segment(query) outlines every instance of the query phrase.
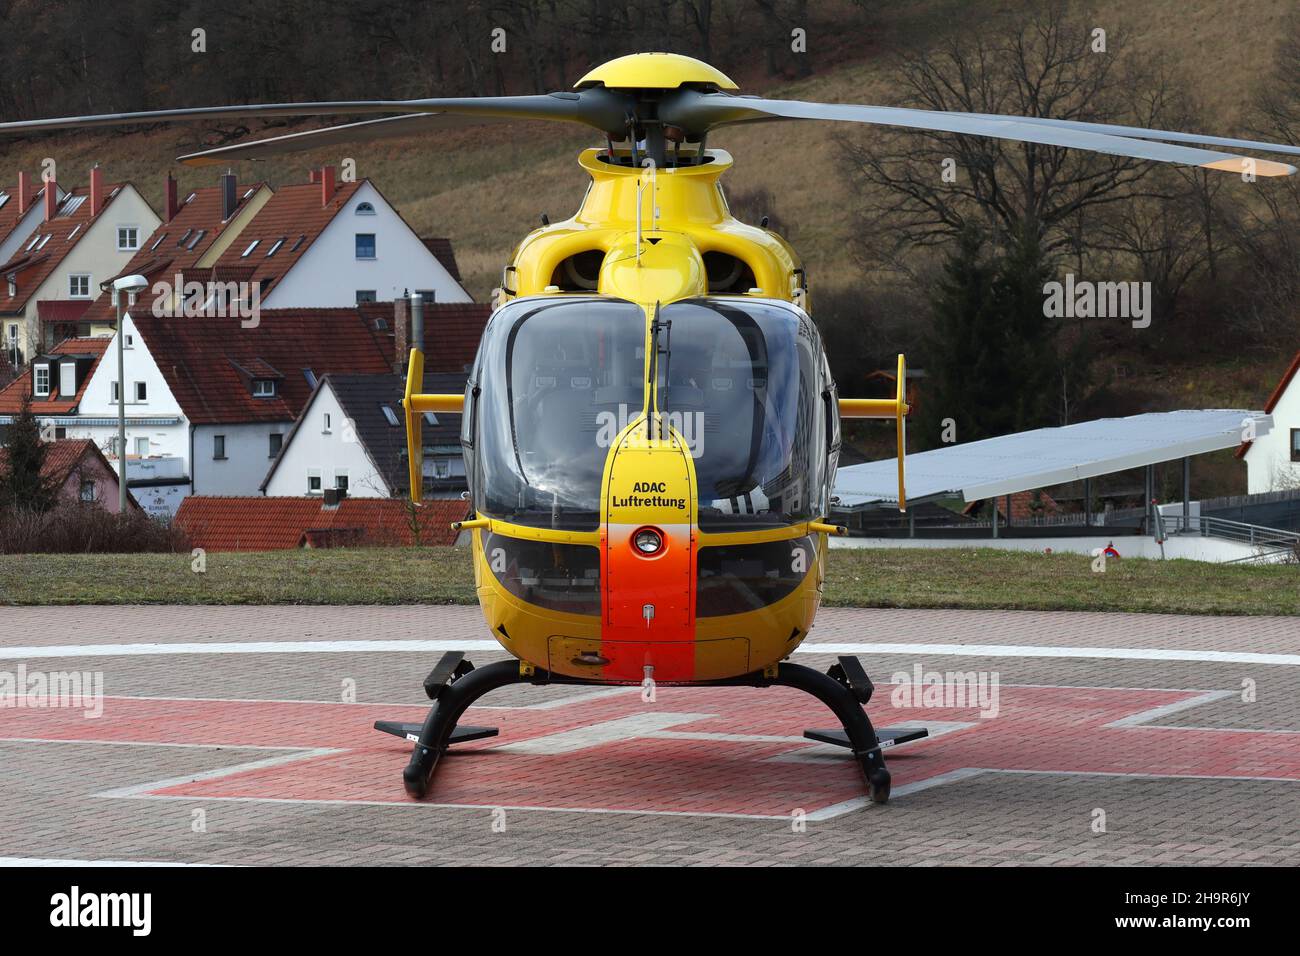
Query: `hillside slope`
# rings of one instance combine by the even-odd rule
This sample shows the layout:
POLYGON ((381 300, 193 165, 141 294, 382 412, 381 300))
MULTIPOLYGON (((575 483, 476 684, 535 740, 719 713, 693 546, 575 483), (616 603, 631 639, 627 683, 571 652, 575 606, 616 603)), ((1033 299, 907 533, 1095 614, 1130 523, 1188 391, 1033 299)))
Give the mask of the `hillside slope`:
MULTIPOLYGON (((274 184, 301 181, 310 165, 355 158, 359 175, 374 179, 420 234, 452 237, 471 293, 482 300, 490 292, 514 243, 547 212, 553 220, 568 216, 580 200, 586 183, 573 159, 578 149, 594 143, 587 132, 538 123, 457 131, 440 136, 297 154, 278 160, 234 164, 241 179, 266 179, 274 184)), ((1127 34, 1129 47, 1145 56, 1166 58, 1187 80, 1209 115, 1219 118, 1215 132, 1232 132, 1258 81, 1267 74, 1283 21, 1294 5, 1286 0, 1254 0, 1247 9, 1219 0, 1154 0, 1136 5, 1117 0, 1094 4, 1089 18, 1113 35, 1127 34)), ((725 185, 733 192, 764 186, 772 191, 816 282, 839 284, 857 272, 847 252, 852 232, 851 194, 836 161, 834 124, 770 124, 720 131, 710 142, 732 152, 737 162, 725 185)), ((987 16, 1005 4, 981 4, 979 15, 960 0, 930 0, 897 6, 881 13, 874 35, 838 39, 856 59, 806 81, 763 90, 770 95, 847 102, 890 102, 897 92, 892 52, 928 45, 976 15, 987 16)), ((18 143, 0 141, 0 174, 7 183, 21 167, 36 172, 45 157, 55 158, 63 184, 84 183, 89 166, 101 162, 112 177, 133 180, 155 206, 161 205, 163 176, 172 157, 197 145, 201 132, 182 126, 127 134, 63 135, 18 143)), ((175 168, 183 190, 211 182, 217 171, 175 168)))

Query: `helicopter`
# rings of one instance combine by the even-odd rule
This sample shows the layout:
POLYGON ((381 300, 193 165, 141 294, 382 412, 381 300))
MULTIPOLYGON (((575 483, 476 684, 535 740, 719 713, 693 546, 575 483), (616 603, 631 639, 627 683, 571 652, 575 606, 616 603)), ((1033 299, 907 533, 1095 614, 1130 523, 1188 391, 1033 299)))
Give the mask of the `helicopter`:
POLYGON ((440 759, 452 745, 496 735, 496 728, 458 725, 467 708, 486 693, 509 684, 790 687, 813 695, 831 710, 843 729, 805 731, 805 737, 848 748, 862 770, 871 801, 885 803, 892 785, 883 750, 927 735, 923 728, 875 730, 865 710, 875 688, 857 657, 841 657, 826 673, 788 661, 811 630, 820 603, 830 537, 847 531, 829 521, 843 418, 892 420, 898 461, 898 508, 905 511, 906 367, 900 354, 893 399, 839 397, 811 310, 808 276, 795 249, 775 231, 735 220, 719 183, 733 157, 706 144, 714 129, 768 121, 830 120, 983 136, 1268 177, 1295 174, 1292 164, 1237 154, 1240 149, 1300 155, 1300 147, 1178 132, 1043 118, 790 101, 738 95, 735 82, 706 62, 674 53, 636 53, 598 65, 567 91, 536 95, 223 106, 0 123, 0 133, 76 129, 146 122, 326 115, 399 114, 189 153, 178 161, 202 166, 488 122, 543 120, 583 124, 605 139, 577 158, 591 182, 576 214, 528 233, 510 257, 463 394, 422 394, 424 349, 418 334, 410 353, 404 403, 412 500, 422 497, 421 424, 425 412, 460 414, 472 517, 455 526, 470 533, 477 594, 489 631, 511 658, 475 668, 460 651, 443 655, 423 683, 433 706, 421 724, 379 720, 375 728, 414 743, 402 782, 413 798, 427 794, 440 759))

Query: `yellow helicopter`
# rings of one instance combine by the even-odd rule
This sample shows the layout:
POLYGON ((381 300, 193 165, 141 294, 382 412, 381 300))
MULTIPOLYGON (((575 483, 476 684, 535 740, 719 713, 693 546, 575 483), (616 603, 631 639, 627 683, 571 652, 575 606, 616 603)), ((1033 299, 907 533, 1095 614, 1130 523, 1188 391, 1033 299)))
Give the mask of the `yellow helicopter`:
POLYGON ((886 802, 891 784, 881 750, 926 735, 923 729, 875 731, 864 710, 874 688, 857 658, 844 657, 825 674, 787 661, 812 628, 824 579, 828 536, 845 532, 828 521, 843 417, 891 419, 897 429, 899 510, 905 510, 905 366, 899 355, 895 399, 839 398, 810 308, 808 279, 796 251, 773 231, 732 218, 719 179, 733 164, 729 154, 706 146, 710 131, 733 124, 800 119, 847 121, 986 136, 1267 176, 1293 174, 1295 166, 1204 147, 1300 153, 1300 148, 1227 138, 1051 119, 785 101, 733 95, 737 85, 713 66, 679 54, 644 52, 609 61, 583 76, 572 91, 544 95, 214 107, 3 123, 0 131, 26 132, 165 120, 402 112, 395 116, 197 152, 180 158, 193 166, 499 120, 555 120, 587 124, 606 138, 578 158, 591 181, 577 214, 529 233, 513 253, 463 395, 422 395, 423 343, 411 350, 405 400, 412 498, 420 500, 423 413, 459 413, 474 517, 459 526, 472 532, 476 588, 488 628, 513 659, 475 668, 459 653, 445 655, 424 682, 433 705, 423 725, 381 721, 375 727, 415 743, 403 777, 408 793, 422 797, 449 745, 496 734, 495 728, 457 726, 466 709, 483 694, 510 683, 785 686, 811 693, 830 708, 844 728, 805 735, 850 748, 864 772, 872 800, 886 802))

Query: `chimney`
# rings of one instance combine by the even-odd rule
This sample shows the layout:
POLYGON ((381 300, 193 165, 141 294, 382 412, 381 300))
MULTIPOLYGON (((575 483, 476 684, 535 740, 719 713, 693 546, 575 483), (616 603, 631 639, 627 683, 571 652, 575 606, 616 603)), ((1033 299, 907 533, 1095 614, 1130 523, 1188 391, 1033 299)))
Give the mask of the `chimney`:
POLYGON ((97 164, 90 170, 90 194, 91 216, 97 216, 103 207, 105 198, 104 193, 104 186, 102 180, 102 171, 97 164))
POLYGON ((321 169, 313 168, 309 170, 309 183, 316 184, 321 181, 320 170, 321 169))
POLYGON ((393 325, 395 337, 393 370, 396 374, 402 375, 406 374, 409 351, 408 326, 408 300, 404 297, 399 297, 394 299, 394 310, 393 325))
POLYGON ((411 294, 410 300, 411 318, 411 336, 410 347, 424 351, 424 304, 422 295, 418 292, 411 294))
POLYGON ((173 220, 179 211, 177 183, 173 176, 169 172, 166 177, 165 184, 165 196, 164 200, 165 208, 165 217, 164 221, 169 223, 173 220))
POLYGON ((20 171, 18 178, 17 201, 18 205, 19 215, 26 211, 28 205, 34 197, 30 175, 25 171, 20 171))
POLYGON ((47 222, 51 221, 56 215, 58 210, 58 187, 54 176, 52 174, 44 183, 44 220, 47 222))
POLYGON ((322 206, 328 205, 334 195, 336 170, 334 166, 325 166, 321 168, 322 206))
POLYGON ((236 206, 236 178, 234 174, 229 172, 222 176, 220 181, 222 204, 222 221, 229 220, 234 214, 236 206))

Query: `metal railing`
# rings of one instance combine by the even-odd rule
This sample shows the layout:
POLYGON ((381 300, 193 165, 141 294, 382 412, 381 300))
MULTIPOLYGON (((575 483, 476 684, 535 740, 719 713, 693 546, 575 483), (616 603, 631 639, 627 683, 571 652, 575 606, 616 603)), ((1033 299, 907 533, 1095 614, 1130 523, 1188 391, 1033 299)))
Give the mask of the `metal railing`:
POLYGON ((1166 535, 1183 534, 1193 534, 1224 539, 1244 544, 1288 550, 1300 547, 1300 533, 1209 516, 1194 516, 1187 518, 1180 514, 1165 514, 1160 517, 1166 535))

